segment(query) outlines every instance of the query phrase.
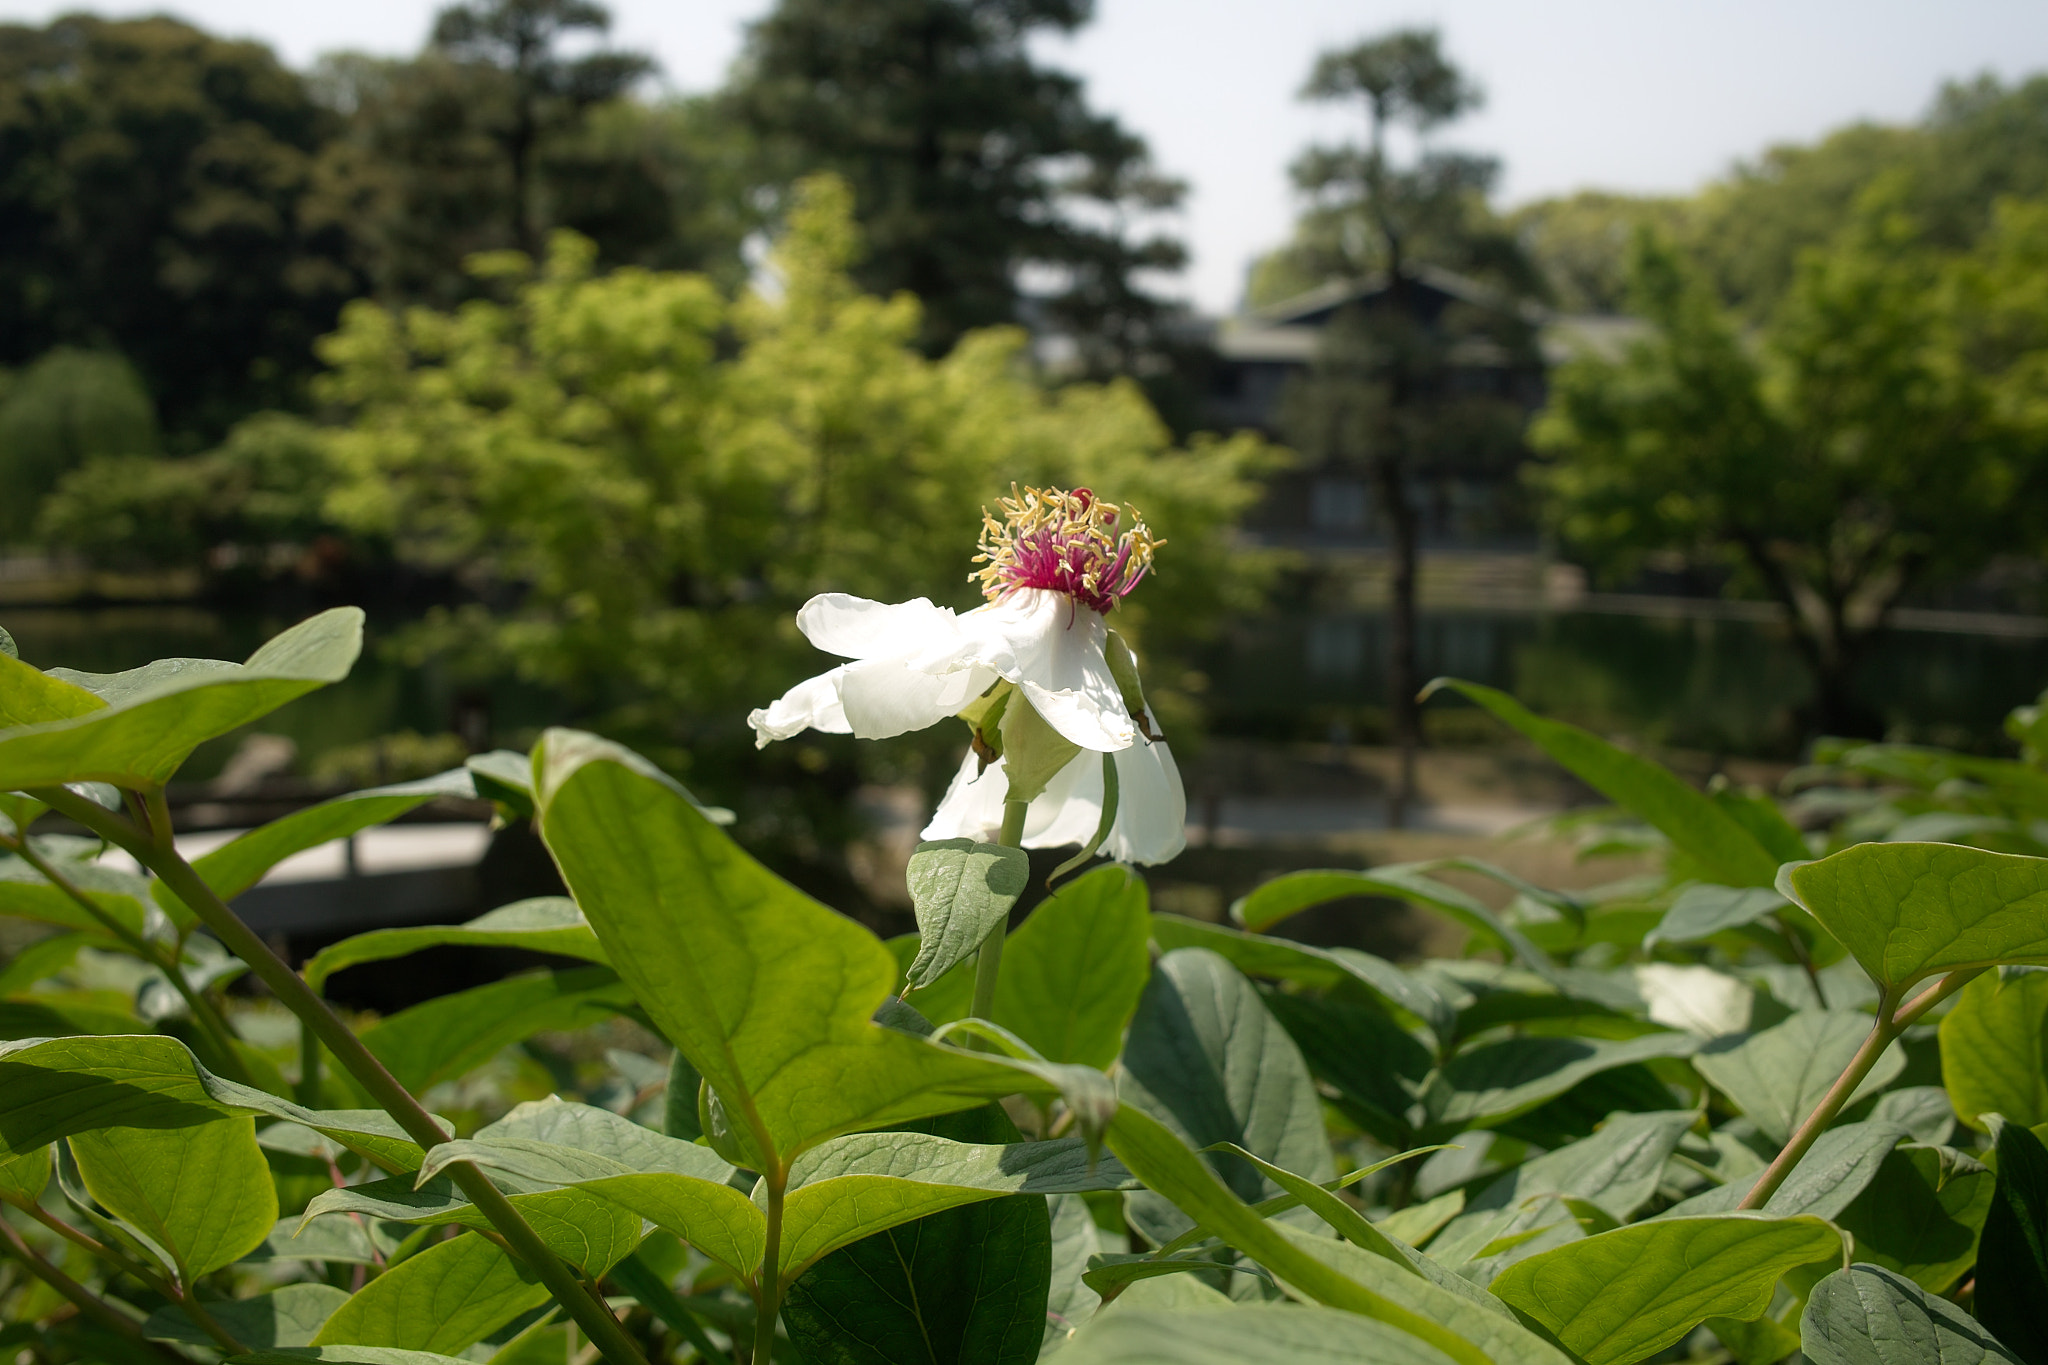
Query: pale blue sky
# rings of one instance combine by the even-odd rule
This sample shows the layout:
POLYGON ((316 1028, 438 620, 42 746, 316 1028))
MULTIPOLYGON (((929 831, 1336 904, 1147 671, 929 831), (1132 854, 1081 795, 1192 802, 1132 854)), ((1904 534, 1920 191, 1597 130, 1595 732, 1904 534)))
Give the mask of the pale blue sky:
MULTIPOLYGON (((1489 91, 1487 108, 1443 136, 1445 142, 1502 156, 1506 203, 1583 187, 1685 192, 1773 141, 1806 140, 1854 118, 1906 121, 1923 111, 1941 80, 1991 70, 2009 79, 2048 67, 2048 4, 2041 0, 1352 0, 1098 0, 1098 19, 1074 39, 1042 43, 1043 56, 1086 77, 1093 100, 1148 138, 1161 165, 1192 183, 1181 228, 1196 258, 1177 288, 1211 311, 1234 306, 1251 256, 1285 237, 1293 212, 1284 166, 1308 140, 1348 134, 1352 121, 1298 104, 1292 97, 1316 51, 1404 23, 1441 27, 1451 52, 1489 91)), ((217 32, 265 39, 296 65, 337 46, 397 54, 417 49, 436 6, 432 0, 185 0, 136 5, 0 0, 0 19, 36 22, 78 7, 118 14, 167 9, 217 32)), ((675 88, 696 92, 715 86, 738 47, 743 24, 768 9, 767 0, 612 0, 617 42, 655 51, 675 88)))

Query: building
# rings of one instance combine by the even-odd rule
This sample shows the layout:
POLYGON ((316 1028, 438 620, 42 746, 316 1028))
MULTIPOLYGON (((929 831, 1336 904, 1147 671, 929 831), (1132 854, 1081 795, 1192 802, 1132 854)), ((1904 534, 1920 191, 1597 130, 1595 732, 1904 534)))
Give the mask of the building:
MULTIPOLYGON (((1223 430, 1253 429, 1286 443, 1284 414, 1292 385, 1310 370, 1330 324, 1348 309, 1373 310, 1387 295, 1382 277, 1356 282, 1334 282, 1280 303, 1221 321, 1210 338, 1216 359, 1207 403, 1210 423, 1223 430)), ((1505 304, 1484 287, 1451 272, 1424 268, 1415 277, 1424 325, 1433 325, 1454 309, 1515 310, 1512 321, 1535 328, 1536 347, 1518 352, 1477 334, 1454 345, 1451 356, 1453 391, 1496 396, 1530 416, 1544 403, 1548 367, 1587 349, 1613 355, 1643 328, 1632 317, 1555 315, 1527 305, 1505 304)), ((1528 452, 1518 445, 1504 457, 1497 444, 1439 452, 1415 481, 1421 504, 1423 545, 1435 549, 1534 549, 1537 534, 1518 471, 1528 452)), ((1385 536, 1368 470, 1327 462, 1299 465, 1273 478, 1266 501, 1247 521, 1246 530, 1268 544, 1308 550, 1375 548, 1385 536)))

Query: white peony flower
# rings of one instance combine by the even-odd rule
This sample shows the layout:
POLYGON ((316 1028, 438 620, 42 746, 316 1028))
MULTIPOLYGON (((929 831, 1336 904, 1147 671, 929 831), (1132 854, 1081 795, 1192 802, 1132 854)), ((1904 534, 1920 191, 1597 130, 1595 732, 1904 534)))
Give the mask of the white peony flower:
MULTIPOLYGON (((988 602, 961 615, 922 599, 890 605, 835 593, 812 598, 798 613, 798 627, 816 647, 852 660, 804 682, 749 718, 760 746, 811 729, 879 740, 923 728, 972 708, 1004 683, 1062 739, 1084 751, 1053 775, 1029 807, 1024 843, 1033 847, 1087 842, 1095 836, 1104 799, 1101 753, 1116 754, 1120 794, 1116 817, 1102 850, 1125 861, 1164 862, 1182 848, 1185 801, 1177 769, 1129 679, 1128 693, 1109 663, 1107 615, 1148 573, 1155 543, 1136 514, 1120 531, 1121 509, 1095 499, 1090 490, 1013 490, 1000 523, 986 514, 977 574, 988 602)), ((983 733, 977 708, 972 711, 977 740, 925 837, 994 837, 1011 790, 1003 761, 986 762, 997 731, 983 733)))

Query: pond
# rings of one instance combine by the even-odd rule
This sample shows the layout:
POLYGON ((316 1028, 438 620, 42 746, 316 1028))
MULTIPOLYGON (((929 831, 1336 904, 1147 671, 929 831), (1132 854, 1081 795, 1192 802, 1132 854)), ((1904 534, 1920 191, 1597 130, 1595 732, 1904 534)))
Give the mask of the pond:
MULTIPOLYGON (((1508 689, 1533 708, 1608 733, 1625 733, 1659 745, 1756 756, 1792 757, 1800 747, 1799 718, 1811 685, 1784 630, 1768 621, 1582 611, 1435 610, 1422 613, 1419 637, 1422 677, 1449 674, 1508 689)), ((1384 715, 1385 620, 1378 612, 1269 616, 1241 621, 1199 661, 1211 680, 1207 700, 1217 732, 1278 739, 1375 739, 1384 715)), ((1863 697, 1894 738, 1975 748, 1998 748, 2004 714, 2048 686, 2048 639, 1900 629, 1877 644, 1859 680, 1863 697)), ((450 730, 458 708, 487 707, 491 730, 501 743, 563 718, 543 692, 507 682, 469 689, 438 665, 410 666, 383 650, 402 621, 373 615, 365 655, 346 684, 316 692, 264 721, 261 728, 295 740, 303 766, 327 750, 407 728, 429 735, 450 730)), ((91 610, 7 609, 0 616, 31 663, 107 672, 174 655, 240 658, 295 617, 181 607, 112 607, 91 610)), ((1488 733, 1441 699, 1430 707, 1432 730, 1448 740, 1488 733)), ((196 755, 188 777, 211 776, 234 746, 221 741, 196 755)))

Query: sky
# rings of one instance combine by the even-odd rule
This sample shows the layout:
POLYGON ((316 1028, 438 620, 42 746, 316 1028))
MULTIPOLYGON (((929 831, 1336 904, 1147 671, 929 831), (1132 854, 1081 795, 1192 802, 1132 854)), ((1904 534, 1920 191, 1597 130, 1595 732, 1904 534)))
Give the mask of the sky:
MULTIPOLYGON (((1076 35, 1038 40, 1040 58, 1086 77, 1091 102, 1149 140, 1157 164, 1188 181, 1192 192, 1174 227, 1192 248, 1192 267, 1169 289, 1216 313, 1236 307, 1250 260, 1286 238, 1295 210, 1285 166, 1305 144, 1353 135, 1358 115, 1301 104, 1294 96, 1316 52, 1407 24, 1437 26, 1452 57, 1487 90, 1484 109, 1436 136, 1439 143, 1503 159, 1502 204, 1587 188, 1684 194, 1775 142, 1808 141, 1858 118, 1901 123, 1921 115, 1944 80, 1990 71, 2009 81, 2048 68, 2048 4, 2041 0, 1353 0, 1097 0, 1097 19, 1076 35)), ((337 47, 400 55, 418 49, 437 6, 433 0, 179 0, 137 5, 0 0, 0 19, 34 23, 81 7, 115 15, 166 9, 216 33, 264 39, 296 66, 337 47)), ((715 88, 766 0, 610 0, 617 44, 654 52, 672 88, 687 93, 715 88)))

